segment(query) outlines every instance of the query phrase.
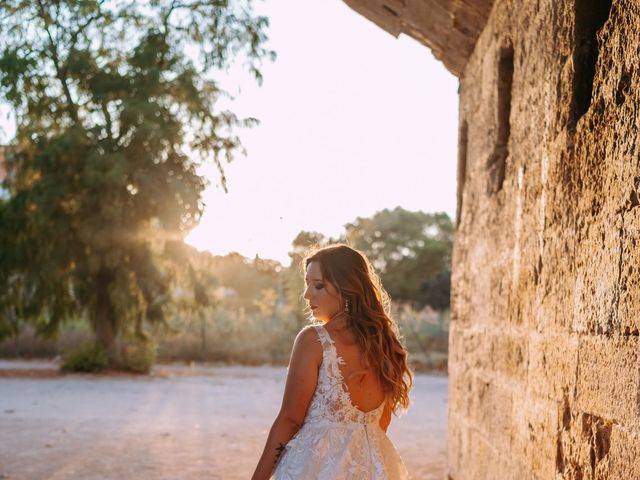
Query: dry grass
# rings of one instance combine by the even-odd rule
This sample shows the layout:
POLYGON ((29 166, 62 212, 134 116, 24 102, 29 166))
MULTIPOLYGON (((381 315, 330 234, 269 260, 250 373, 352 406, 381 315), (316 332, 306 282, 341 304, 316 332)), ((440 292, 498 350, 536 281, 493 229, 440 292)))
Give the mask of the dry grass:
MULTIPOLYGON (((287 365, 295 336, 306 321, 301 321, 288 308, 284 307, 268 312, 254 312, 215 310, 196 317, 183 316, 174 318, 167 329, 157 330, 154 335, 158 342, 158 361, 162 363, 171 362, 198 362, 233 365, 287 365)), ((411 366, 418 372, 446 372, 447 358, 449 312, 438 312, 427 310, 419 312, 400 305, 393 313, 398 324, 406 346, 410 353, 411 366)), ((55 339, 44 339, 36 335, 32 329, 26 327, 18 337, 0 342, 0 358, 54 358, 91 340, 93 334, 88 326, 80 321, 66 326, 55 339)))

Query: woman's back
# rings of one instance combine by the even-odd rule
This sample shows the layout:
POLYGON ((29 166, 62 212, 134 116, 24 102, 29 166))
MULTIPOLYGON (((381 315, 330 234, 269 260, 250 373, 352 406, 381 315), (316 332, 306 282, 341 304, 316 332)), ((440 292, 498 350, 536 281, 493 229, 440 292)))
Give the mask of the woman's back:
POLYGON ((324 327, 334 344, 337 356, 342 359, 339 366, 345 388, 349 395, 353 406, 364 412, 373 411, 385 400, 386 396, 377 374, 372 367, 367 365, 363 353, 355 335, 348 329, 345 322, 334 324, 329 324, 324 327))
MULTIPOLYGON (((324 325, 313 325, 322 346, 322 360, 318 370, 318 382, 302 426, 286 445, 274 472, 274 479, 279 480, 306 479, 311 480, 402 480, 408 477, 405 466, 380 424, 387 401, 380 387, 374 384, 368 389, 359 385, 351 391, 362 396, 364 407, 379 393, 381 399, 371 408, 363 408, 351 398, 350 393, 346 388, 341 368, 345 368, 345 373, 353 373, 350 366, 339 356, 336 343, 324 325)), ((343 344, 343 352, 354 358, 352 365, 361 366, 357 347, 349 342, 349 337, 337 334, 343 344)), ((376 377, 368 372, 364 377, 376 377)))

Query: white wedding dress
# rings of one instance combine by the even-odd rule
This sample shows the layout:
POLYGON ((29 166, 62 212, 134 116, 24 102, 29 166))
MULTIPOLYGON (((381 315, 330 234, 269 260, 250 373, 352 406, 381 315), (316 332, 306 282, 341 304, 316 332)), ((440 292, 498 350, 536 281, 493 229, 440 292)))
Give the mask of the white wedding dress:
POLYGON ((384 407, 384 402, 372 411, 364 412, 353 406, 348 392, 343 384, 343 378, 338 365, 345 362, 337 354, 333 340, 322 325, 314 325, 323 349, 323 358, 319 369, 317 385, 302 426, 286 445, 272 475, 277 480, 402 480, 408 478, 408 473, 399 455, 379 423, 384 407))

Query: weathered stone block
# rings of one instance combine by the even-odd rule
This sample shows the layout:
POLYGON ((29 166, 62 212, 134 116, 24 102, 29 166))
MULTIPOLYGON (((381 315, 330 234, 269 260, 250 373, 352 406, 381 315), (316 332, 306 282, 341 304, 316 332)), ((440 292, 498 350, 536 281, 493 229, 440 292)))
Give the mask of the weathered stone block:
POLYGON ((460 478, 460 473, 456 466, 465 464, 463 459, 468 457, 469 439, 470 431, 466 426, 463 419, 454 411, 449 408, 448 422, 447 445, 447 449, 450 469, 448 473, 451 478, 460 478))
POLYGON ((623 462, 619 462, 621 449, 628 448, 619 439, 625 437, 624 430, 614 422, 605 418, 578 410, 565 398, 562 415, 562 421, 558 430, 556 458, 556 476, 564 480, 594 480, 611 478, 616 479, 632 479, 637 477, 618 476, 612 469, 614 463, 618 472, 630 471, 626 460, 629 454, 633 454, 636 447, 630 445, 631 449, 622 455, 623 462))
POLYGON ((638 432, 638 426, 636 423, 635 428, 626 428, 619 425, 614 425, 612 429, 610 440, 610 449, 608 455, 608 468, 601 478, 622 479, 640 479, 640 435, 638 432))
POLYGON ((574 294, 574 307, 573 330, 577 332, 583 332, 591 334, 611 334, 616 330, 613 320, 613 313, 616 303, 618 283, 620 250, 619 232, 621 225, 615 216, 608 216, 597 223, 591 223, 585 218, 578 221, 579 232, 575 266, 576 270, 576 290, 574 294))
POLYGON ((577 335, 566 336, 558 332, 554 334, 550 333, 546 335, 538 334, 531 334, 529 341, 529 358, 527 384, 529 389, 534 395, 544 398, 561 401, 568 392, 573 392, 575 387, 578 357, 578 339, 577 335))
POLYGON ((468 399, 473 387, 473 371, 463 364, 454 364, 450 362, 449 367, 448 404, 448 408, 449 412, 455 412, 457 416, 467 419, 470 415, 471 405, 468 399), (451 382, 451 378, 455 378, 455 382, 451 382))
POLYGON ((495 380, 479 375, 472 375, 471 396, 469 415, 469 421, 491 440, 495 448, 507 448, 510 444, 510 435, 512 419, 513 405, 512 392, 507 388, 497 384, 495 380))
MULTIPOLYGON (((621 240, 622 244, 621 260, 619 264, 619 297, 617 307, 617 317, 621 335, 638 337, 640 330, 640 208, 635 207, 624 213, 624 229, 621 240)), ((637 182, 640 188, 640 171, 637 182)), ((636 198, 640 198, 640 191, 638 191, 636 198)))
POLYGON ((501 453, 493 441, 491 437, 485 437, 477 430, 473 429, 470 436, 469 457, 474 459, 474 462, 466 465, 462 471, 461 478, 481 478, 487 480, 508 480, 511 478, 506 474, 509 472, 508 465, 501 453))
POLYGON ((640 425, 640 343, 637 337, 617 337, 611 338, 600 336, 582 336, 579 341, 577 395, 577 405, 580 410, 586 412, 597 412, 599 416, 609 419, 613 419, 628 427, 640 425))
POLYGON ((491 346, 490 337, 485 331, 475 328, 471 329, 467 328, 463 328, 457 324, 451 323, 450 330, 449 362, 464 365, 464 368, 469 369, 478 368, 484 365, 484 359, 489 355, 491 346), (453 337, 457 340, 452 341, 453 337))
MULTIPOLYGON (((490 346, 488 362, 488 366, 490 370, 497 372, 509 379, 514 380, 520 383, 524 383, 527 373, 527 367, 529 352, 529 336, 512 334, 507 331, 497 335, 493 334, 489 336, 490 346)), ((488 361, 484 360, 485 364, 488 361)))
POLYGON ((513 420, 511 434, 511 452, 514 459, 524 459, 532 478, 539 478, 544 479, 553 477, 555 469, 555 441, 558 423, 557 402, 536 398, 531 391, 525 390, 513 392, 513 409, 512 416, 513 420))

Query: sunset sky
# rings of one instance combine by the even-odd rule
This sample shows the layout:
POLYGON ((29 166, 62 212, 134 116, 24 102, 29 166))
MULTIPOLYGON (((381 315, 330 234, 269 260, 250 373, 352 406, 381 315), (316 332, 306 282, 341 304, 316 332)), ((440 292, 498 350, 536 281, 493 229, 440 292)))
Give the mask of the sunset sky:
MULTIPOLYGON (((257 117, 261 122, 259 126, 239 132, 248 154, 225 166, 229 193, 222 192, 215 168, 204 167, 201 172, 210 178, 211 184, 205 195, 206 211, 199 226, 185 240, 197 248, 219 254, 236 251, 244 255, 275 259, 287 264, 291 242, 300 230, 313 230, 329 235, 341 234, 343 225, 359 216, 370 216, 381 209, 401 206, 409 210, 446 211, 452 218, 455 213, 455 186, 458 100, 457 79, 432 57, 430 50, 408 37, 394 38, 349 8, 340 0, 270 0, 256 4, 256 10, 270 18, 269 46, 279 54, 276 62, 264 64, 262 87, 234 68, 223 84, 237 97, 230 107, 241 116, 257 117)), ((6 143, 13 133, 13 124, 5 109, 0 109, 0 143, 6 143)))

